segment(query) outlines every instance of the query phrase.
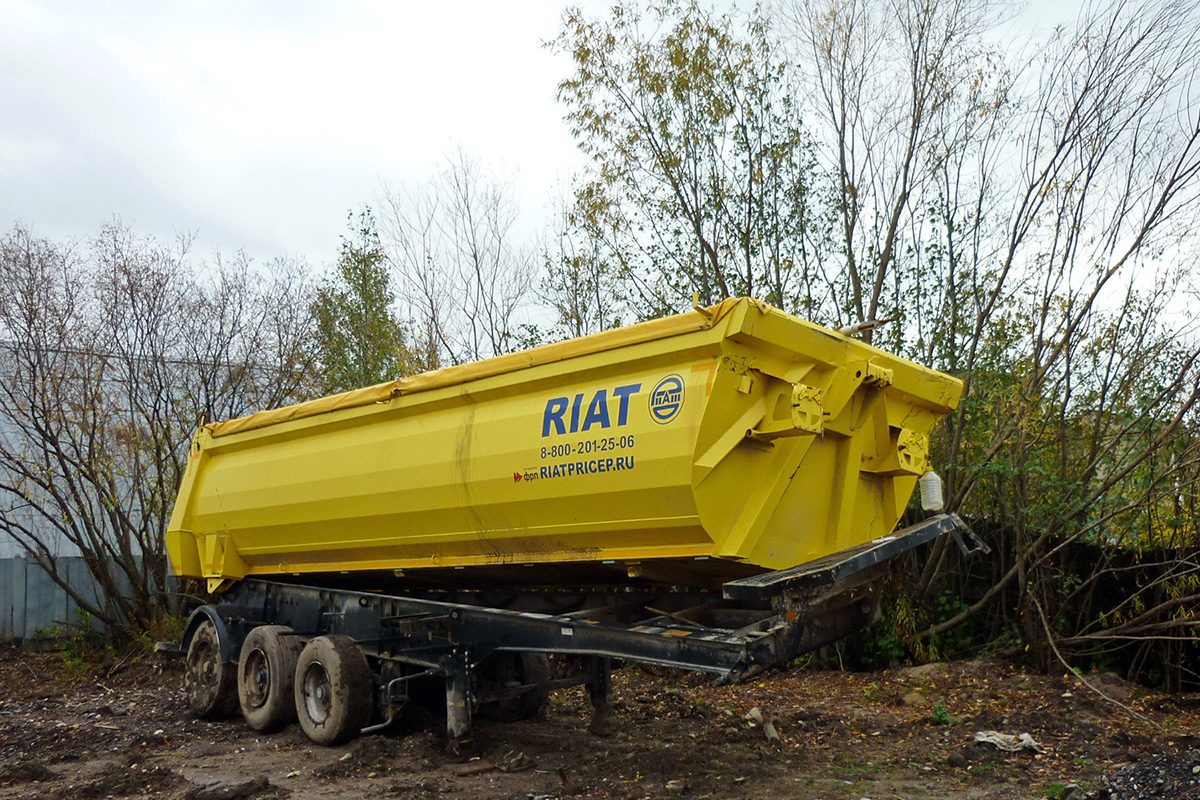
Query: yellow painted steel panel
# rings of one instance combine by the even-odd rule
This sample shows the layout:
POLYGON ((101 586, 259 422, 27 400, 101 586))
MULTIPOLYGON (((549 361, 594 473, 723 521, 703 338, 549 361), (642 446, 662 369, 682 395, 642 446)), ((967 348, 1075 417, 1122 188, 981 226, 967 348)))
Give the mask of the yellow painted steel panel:
MULTIPOLYGON (((677 316, 207 426, 198 431, 166 539, 174 570, 180 575, 209 578, 211 586, 250 575, 377 570, 421 571, 528 564, 612 562, 632 575, 654 575, 654 565, 708 559, 697 574, 787 568, 891 532, 925 467, 928 436, 939 418, 957 405, 961 382, 746 298, 677 316)), ((689 570, 666 572, 686 582, 689 570)))

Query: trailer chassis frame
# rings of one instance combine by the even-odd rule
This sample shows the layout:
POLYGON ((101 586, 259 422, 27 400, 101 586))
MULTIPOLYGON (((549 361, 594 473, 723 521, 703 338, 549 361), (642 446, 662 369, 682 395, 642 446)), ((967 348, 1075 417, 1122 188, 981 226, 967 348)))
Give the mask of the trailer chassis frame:
POLYGON ((986 549, 956 514, 938 515, 886 537, 803 566, 724 584, 722 593, 693 608, 664 612, 645 603, 636 619, 613 621, 612 605, 561 614, 534 613, 405 596, 305 586, 262 580, 244 580, 214 603, 193 611, 180 646, 185 653, 197 628, 207 621, 215 626, 222 662, 235 663, 247 634, 258 625, 287 625, 303 641, 330 635, 350 637, 366 656, 374 679, 376 717, 384 720, 365 731, 389 725, 407 700, 410 680, 438 675, 445 680, 448 737, 455 749, 469 739, 473 709, 481 704, 551 687, 587 684, 594 709, 593 730, 604 729, 611 714, 611 662, 616 659, 711 673, 722 683, 741 681, 863 628, 878 619, 878 601, 868 584, 880 565, 897 554, 951 532, 965 553, 986 549), (578 658, 584 667, 577 675, 532 685, 489 687, 479 682, 479 666, 496 653, 534 653, 578 658), (735 629, 692 622, 709 609, 731 609, 751 621, 735 629), (964 536, 974 541, 971 550, 964 543, 964 536))

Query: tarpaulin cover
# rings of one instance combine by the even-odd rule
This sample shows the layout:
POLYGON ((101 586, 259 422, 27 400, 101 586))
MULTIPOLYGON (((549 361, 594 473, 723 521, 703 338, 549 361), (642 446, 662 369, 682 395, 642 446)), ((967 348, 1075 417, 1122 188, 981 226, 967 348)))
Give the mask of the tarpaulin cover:
POLYGON ((284 407, 262 411, 243 417, 206 425, 214 438, 262 428, 284 422, 387 401, 396 397, 461 384, 593 353, 710 328, 741 303, 752 303, 766 310, 766 306, 748 298, 729 298, 715 305, 667 317, 480 361, 436 370, 284 407))

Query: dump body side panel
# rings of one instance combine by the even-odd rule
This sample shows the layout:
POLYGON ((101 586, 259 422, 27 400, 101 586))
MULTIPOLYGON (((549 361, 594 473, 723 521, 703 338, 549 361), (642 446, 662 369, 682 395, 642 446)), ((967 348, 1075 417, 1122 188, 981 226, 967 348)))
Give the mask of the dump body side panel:
MULTIPOLYGON (((958 399, 959 382, 745 299, 653 326, 589 338, 585 347, 561 347, 558 361, 543 349, 466 371, 406 381, 199 431, 170 527, 168 546, 177 573, 223 581, 251 575, 325 573, 353 570, 436 570, 613 561, 632 575, 703 559, 732 568, 781 569, 887 534, 894 527, 922 470, 929 430, 958 399)), ((687 582, 690 571, 671 567, 663 580, 687 582)))

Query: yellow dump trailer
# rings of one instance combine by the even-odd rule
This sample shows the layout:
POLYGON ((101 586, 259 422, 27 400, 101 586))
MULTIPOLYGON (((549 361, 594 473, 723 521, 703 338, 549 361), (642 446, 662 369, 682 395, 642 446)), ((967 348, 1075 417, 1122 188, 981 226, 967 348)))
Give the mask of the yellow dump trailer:
POLYGON ((205 426, 198 431, 168 533, 168 551, 176 574, 207 579, 212 590, 249 576, 372 573, 435 583, 463 577, 544 583, 637 580, 703 586, 811 561, 891 533, 927 465, 928 437, 936 422, 958 403, 960 381, 749 299, 733 299, 684 314, 205 426))
POLYGON ((408 699, 444 689, 449 742, 465 742, 475 711, 506 720, 530 715, 552 685, 587 684, 599 728, 612 724, 610 665, 614 659, 701 670, 726 681, 739 681, 859 630, 879 616, 872 580, 887 559, 949 533, 962 542, 971 533, 953 513, 930 517, 899 531, 892 531, 925 470, 930 431, 960 398, 960 382, 746 298, 677 316, 203 427, 197 434, 167 536, 175 573, 205 579, 217 598, 193 610, 182 638, 185 694, 192 712, 209 719, 240 709, 248 724, 263 732, 295 722, 317 743, 332 744, 397 720, 408 699), (560 659, 559 677, 550 681, 547 657, 560 659))

